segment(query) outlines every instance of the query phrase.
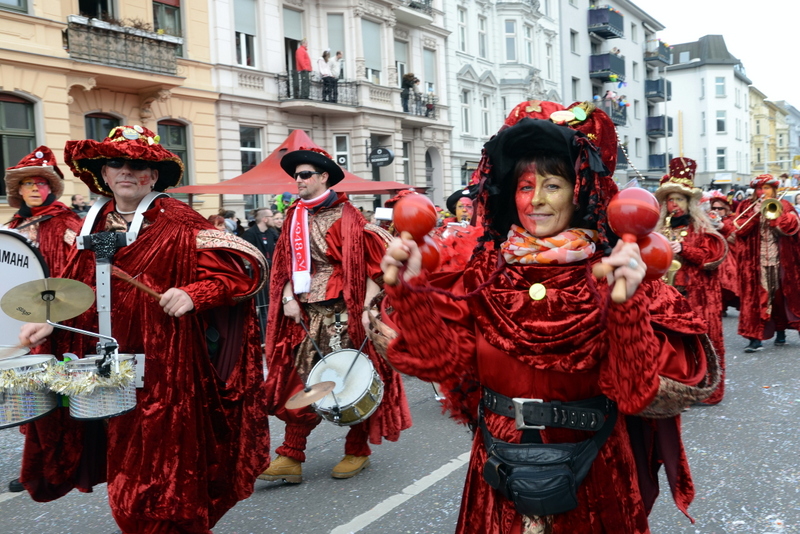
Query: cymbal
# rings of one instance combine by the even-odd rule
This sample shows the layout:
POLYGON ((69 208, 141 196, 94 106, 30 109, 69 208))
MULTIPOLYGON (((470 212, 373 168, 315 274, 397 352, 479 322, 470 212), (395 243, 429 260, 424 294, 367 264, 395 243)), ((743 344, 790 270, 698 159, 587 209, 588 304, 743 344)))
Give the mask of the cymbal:
POLYGON ((95 299, 94 291, 87 285, 75 280, 63 278, 46 278, 39 280, 35 280, 18 285, 7 291, 0 301, 0 307, 5 314, 14 319, 25 322, 38 323, 46 323, 48 303, 50 310, 50 321, 58 322, 75 317, 90 308, 95 299))
POLYGON ((298 409, 309 405, 323 398, 331 392, 335 387, 336 383, 332 381, 324 381, 307 387, 294 395, 286 402, 285 407, 287 409, 298 409))
POLYGON ((0 346, 0 361, 2 360, 14 358, 28 354, 30 350, 27 346, 17 345, 15 346, 0 346))

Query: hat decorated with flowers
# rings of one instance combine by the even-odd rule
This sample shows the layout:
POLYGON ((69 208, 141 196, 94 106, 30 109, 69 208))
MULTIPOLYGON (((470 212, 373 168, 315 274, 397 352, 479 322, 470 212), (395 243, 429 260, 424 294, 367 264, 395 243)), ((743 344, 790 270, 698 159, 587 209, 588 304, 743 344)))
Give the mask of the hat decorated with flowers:
POLYGON ((184 169, 183 163, 179 157, 159 144, 160 137, 148 129, 138 125, 133 126, 118 126, 112 129, 107 137, 101 141, 89 140, 70 141, 66 142, 64 159, 75 175, 89 187, 92 192, 106 196, 112 196, 112 191, 106 184, 102 176, 102 169, 108 159, 144 160, 151 163, 151 168, 158 171, 158 177, 153 190, 161 192, 180 183, 184 169))
POLYGON ((285 154, 280 162, 281 166, 293 179, 296 167, 302 164, 309 164, 330 174, 326 184, 328 188, 332 187, 344 178, 344 173, 341 167, 334 162, 330 154, 321 148, 315 147, 308 148, 300 147, 299 149, 285 154))
POLYGON ((770 174, 762 174, 751 180, 750 187, 754 188, 762 186, 767 185, 777 188, 780 186, 780 180, 772 175, 770 174))
MULTIPOLYGON (((718 190, 713 190, 709 192, 709 202, 721 201, 726 203, 731 208, 731 203, 729 197, 718 190)), ((732 194, 731 197, 732 199, 732 194)))
POLYGON ((26 156, 15 166, 6 169, 5 178, 8 204, 12 207, 17 208, 21 207, 24 202, 19 192, 20 183, 24 178, 38 177, 46 179, 50 185, 50 191, 57 200, 64 192, 63 172, 58 168, 54 153, 46 146, 40 146, 26 156))
POLYGON ((414 194, 419 194, 415 189, 411 188, 410 189, 406 189, 399 191, 396 195, 389 199, 384 202, 384 208, 393 208, 396 203, 402 198, 409 195, 414 194))
POLYGON ((665 202, 667 197, 673 193, 680 193, 693 200, 699 200, 702 196, 702 190, 694 187, 694 179, 697 167, 696 161, 692 159, 684 157, 670 159, 668 174, 664 175, 660 181, 659 188, 656 190, 655 195, 659 202, 665 202))

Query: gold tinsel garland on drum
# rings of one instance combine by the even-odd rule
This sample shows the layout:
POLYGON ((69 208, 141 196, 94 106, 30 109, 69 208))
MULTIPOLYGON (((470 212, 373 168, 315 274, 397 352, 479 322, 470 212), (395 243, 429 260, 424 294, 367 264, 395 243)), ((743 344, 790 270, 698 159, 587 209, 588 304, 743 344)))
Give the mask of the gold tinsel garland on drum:
POLYGON ((93 393, 96 388, 113 388, 122 389, 130 386, 135 381, 135 371, 134 364, 130 361, 121 361, 119 365, 119 373, 113 373, 108 377, 102 377, 94 372, 86 372, 70 373, 60 368, 49 385, 51 390, 59 394, 68 396, 89 395, 93 393))
POLYGON ((29 391, 36 391, 47 390, 50 384, 58 372, 55 365, 46 365, 42 370, 34 372, 27 372, 21 373, 14 369, 9 369, 0 371, 0 390, 5 390, 5 394, 20 394, 29 391))

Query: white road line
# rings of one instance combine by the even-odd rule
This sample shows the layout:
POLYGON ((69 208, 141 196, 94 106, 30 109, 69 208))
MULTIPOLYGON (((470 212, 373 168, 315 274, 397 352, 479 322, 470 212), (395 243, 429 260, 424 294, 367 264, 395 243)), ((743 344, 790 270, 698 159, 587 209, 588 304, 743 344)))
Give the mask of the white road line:
POLYGON ((406 487, 399 493, 383 501, 370 510, 354 518, 346 524, 339 526, 332 530, 329 534, 350 534, 358 532, 410 499, 438 482, 467 463, 469 459, 470 453, 466 452, 414 483, 406 487))
POLYGON ((27 495, 27 492, 3 492, 5 493, 0 493, 0 503, 1 503, 22 495, 27 495))

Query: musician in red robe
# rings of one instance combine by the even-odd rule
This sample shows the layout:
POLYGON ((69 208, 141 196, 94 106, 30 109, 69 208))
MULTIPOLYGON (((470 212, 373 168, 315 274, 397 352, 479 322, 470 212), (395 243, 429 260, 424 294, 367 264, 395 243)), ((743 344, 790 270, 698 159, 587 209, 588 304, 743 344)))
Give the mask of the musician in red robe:
POLYGON ((389 345, 388 358, 398 371, 441 383, 447 406, 459 420, 480 426, 475 435, 456 533, 517 534, 649 533, 647 515, 657 495, 657 465, 665 461, 676 503, 684 513, 695 494, 680 438, 679 408, 660 420, 618 416, 643 413, 660 395, 660 383, 705 384, 708 354, 703 348, 705 325, 677 292, 660 281, 642 282, 645 269, 637 244, 618 242, 607 226, 605 211, 617 188, 612 179, 616 158, 616 133, 609 117, 589 103, 573 104, 569 112, 555 102, 529 101, 514 108, 499 133, 485 145, 481 166, 482 190, 477 200, 484 216, 485 245, 462 272, 425 274, 418 248, 412 240, 394 239, 382 261, 384 268, 401 267, 400 284, 386 289, 400 335, 389 345), (503 483, 511 467, 487 448, 486 438, 527 447, 536 443, 576 443, 593 439, 598 422, 612 427, 577 491, 577 507, 543 515, 522 512, 526 504, 503 483), (601 261, 614 267, 611 279, 625 279, 627 302, 611 303, 609 286, 592 278, 592 265, 601 261), (405 263, 396 256, 411 255, 405 263))
MULTIPOLYGON (((162 295, 156 300, 119 278, 110 278, 111 335, 119 342, 119 353, 145 355, 144 387, 137 389, 134 410, 102 420, 78 420, 67 417, 63 408, 41 419, 27 432, 20 479, 35 501, 51 501, 75 488, 90 492, 93 486, 106 481, 111 512, 123 533, 208 533, 226 511, 251 494, 256 477, 267 466, 269 441, 258 324, 251 299, 263 284, 268 271, 263 256, 247 242, 219 231, 186 204, 158 193, 179 183, 184 169, 180 158, 163 148, 152 131, 138 126, 117 126, 105 140, 68 141, 64 158, 73 171, 105 204, 84 219, 83 249, 73 252, 62 275, 95 287, 103 273, 96 274, 96 257, 112 264, 162 295), (246 274, 245 260, 255 270, 253 279, 246 274), (119 232, 128 233, 125 240, 115 238, 119 232)), ((30 323, 22 328, 21 342, 39 344, 46 336, 54 355, 71 352, 82 358, 96 352, 96 338, 30 323)), ((92 332, 100 332, 97 304, 65 324, 92 332)))
POLYGON ((722 294, 722 316, 727 317, 727 307, 739 308, 739 292, 738 267, 736 259, 736 252, 735 239, 729 238, 733 229, 730 223, 733 217, 731 201, 733 195, 724 195, 717 190, 711 191, 710 206, 711 214, 716 213, 718 218, 717 230, 728 242, 728 252, 718 270, 722 294))
MULTIPOLYGON (((674 274, 672 284, 686 298, 697 315, 705 319, 708 324, 708 334, 717 353, 723 373, 725 348, 721 317, 722 313, 722 299, 718 269, 727 255, 727 245, 725 239, 714 228, 710 219, 700 206, 702 192, 693 186, 697 163, 690 158, 678 157, 669 161, 669 173, 663 177, 655 194, 661 205, 661 219, 657 230, 667 237, 672 247, 675 259, 682 265, 674 274)), ((715 404, 721 401, 724 394, 724 375, 717 389, 705 402, 709 404, 715 404)))
POLYGON ((780 181, 767 173, 755 178, 750 184, 754 191, 752 196, 740 204, 731 223, 737 244, 741 301, 738 333, 750 341, 744 352, 755 352, 763 349, 762 341, 775 337, 775 345, 786 345, 786 329, 800 329, 800 237, 800 219, 790 202, 775 198, 780 181), (763 201, 772 200, 775 209, 762 213, 763 201))

